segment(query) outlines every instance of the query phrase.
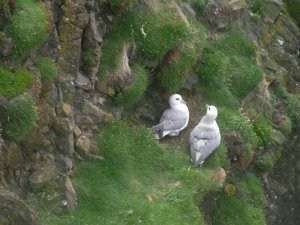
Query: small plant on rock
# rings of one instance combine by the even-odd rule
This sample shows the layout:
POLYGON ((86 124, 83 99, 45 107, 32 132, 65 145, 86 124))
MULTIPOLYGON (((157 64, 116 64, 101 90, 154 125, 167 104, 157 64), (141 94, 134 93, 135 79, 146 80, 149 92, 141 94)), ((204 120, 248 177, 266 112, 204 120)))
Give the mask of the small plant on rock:
POLYGON ((41 74, 41 78, 43 82, 44 81, 54 78, 57 74, 57 69, 55 64, 51 58, 45 57, 39 57, 36 61, 36 66, 39 70, 41 74))
POLYGON ((24 94, 14 99, 7 107, 6 120, 4 123, 4 129, 6 136, 17 141, 21 141, 29 131, 31 129, 38 117, 37 110, 34 104, 33 100, 31 96, 27 94, 24 94))

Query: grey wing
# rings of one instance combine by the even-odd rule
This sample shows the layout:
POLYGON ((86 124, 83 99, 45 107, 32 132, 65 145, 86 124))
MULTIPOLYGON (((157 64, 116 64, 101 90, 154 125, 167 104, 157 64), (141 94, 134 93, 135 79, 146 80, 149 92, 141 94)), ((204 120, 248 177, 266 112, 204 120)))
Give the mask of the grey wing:
POLYGON ((163 128, 165 131, 176 130, 177 130, 183 127, 186 123, 188 119, 188 114, 182 111, 170 109, 166 110, 165 110, 160 120, 160 124, 163 124, 163 128))
POLYGON ((207 128, 196 127, 191 133, 189 138, 190 146, 192 161, 196 164, 200 164, 218 147, 220 143, 221 137, 219 132, 220 131, 207 128))

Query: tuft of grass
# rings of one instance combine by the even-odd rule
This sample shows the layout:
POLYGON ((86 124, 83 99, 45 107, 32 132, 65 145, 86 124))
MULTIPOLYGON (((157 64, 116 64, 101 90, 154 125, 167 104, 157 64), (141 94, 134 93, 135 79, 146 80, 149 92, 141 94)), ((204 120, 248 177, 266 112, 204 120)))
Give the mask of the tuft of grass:
POLYGON ((78 207, 75 212, 61 216, 53 214, 46 204, 38 208, 39 213, 42 224, 66 225, 71 224, 87 224, 91 225, 104 224, 172 224, 176 225, 205 224, 204 217, 199 211, 198 204, 209 190, 217 190, 218 186, 217 182, 210 177, 209 170, 192 167, 187 154, 176 147, 162 148, 152 134, 149 129, 131 127, 121 122, 113 122, 104 126, 99 141, 99 150, 104 157, 105 161, 84 161, 79 164, 73 178, 74 185, 78 195, 78 207))
POLYGON ((191 71, 193 66, 196 62, 197 58, 197 54, 196 50, 193 45, 193 43, 188 43, 183 46, 183 48, 180 53, 179 52, 180 56, 178 59, 174 59, 168 66, 164 67, 160 73, 158 74, 161 86, 172 92, 178 91, 185 80, 187 76, 191 71))
POLYGON ((237 97, 237 98, 241 100, 243 99, 250 93, 257 88, 258 84, 262 79, 262 72, 260 68, 256 63, 255 59, 247 57, 243 57, 233 56, 231 57, 230 58, 230 70, 229 68, 230 80, 229 87, 233 95, 237 97))
POLYGON ((229 31, 220 39, 214 42, 210 43, 210 46, 204 49, 202 58, 196 69, 196 72, 200 80, 200 84, 203 88, 203 92, 205 99, 221 106, 226 106, 232 108, 236 108, 238 102, 245 98, 247 95, 255 89, 262 78, 262 72, 255 60, 255 47, 252 42, 239 32, 229 31))
POLYGON ((214 215, 212 221, 212 225, 226 225, 239 224, 252 225, 266 225, 266 221, 264 215, 263 208, 266 202, 264 195, 263 188, 260 180, 253 174, 247 173, 236 185, 237 189, 237 193, 234 195, 228 195, 224 193, 218 201, 217 204, 218 206, 215 210, 214 215))
POLYGON ((219 40, 215 43, 215 47, 221 51, 228 56, 233 55, 237 55, 252 58, 250 57, 255 57, 256 51, 256 49, 251 40, 245 36, 245 35, 238 31, 234 30, 230 30, 219 40))
POLYGON ((259 15, 260 17, 263 13, 264 3, 265 0, 254 0, 253 4, 251 8, 251 11, 255 14, 259 15))
POLYGON ((24 71, 26 70, 19 69, 17 70, 13 73, 3 67, 0 66, 0 95, 1 95, 7 98, 12 98, 17 96, 21 94, 32 84, 33 80, 33 76, 31 73, 24 71))
POLYGON ((114 7, 118 7, 125 8, 132 6, 138 2, 137 0, 107 0, 106 3, 114 7))
POLYGON ((255 169, 259 172, 263 172, 262 173, 266 172, 270 172, 272 171, 274 166, 278 159, 279 158, 277 154, 273 152, 266 152, 256 160, 254 162, 255 169))
POLYGON ((220 108, 218 118, 218 122, 221 132, 223 140, 227 138, 225 137, 234 137, 241 141, 243 152, 243 157, 247 160, 254 152, 258 145, 258 139, 253 129, 253 127, 249 119, 245 116, 233 110, 226 108, 220 108))
POLYGON ((57 74, 57 69, 55 64, 51 58, 45 57, 40 57, 36 60, 35 64, 36 66, 39 70, 41 74, 41 77, 42 81, 47 81, 45 80, 53 79, 57 74))
POLYGON ((265 146, 270 143, 271 139, 272 127, 270 124, 270 121, 262 115, 258 115, 255 119, 252 125, 255 132, 259 138, 259 144, 265 146))
POLYGON ((142 8, 141 10, 136 10, 130 14, 128 14, 126 18, 129 24, 133 24, 132 28, 135 41, 139 44, 142 56, 149 60, 160 61, 165 56, 168 51, 176 46, 183 40, 184 40, 192 35, 191 31, 186 23, 176 10, 168 8, 166 4, 162 4, 160 8, 159 12, 155 12, 151 11, 146 8, 142 8), (143 34, 142 29, 143 29, 145 34, 143 34))
POLYGON ((144 68, 140 65, 136 64, 132 67, 134 73, 136 77, 136 79, 133 84, 125 89, 123 93, 119 95, 115 98, 115 102, 118 104, 133 105, 137 103, 143 96, 148 84, 148 78, 147 73, 144 68))
POLYGON ((209 0, 194 0, 194 3, 196 7, 201 8, 208 4, 209 2, 209 0))
POLYGON ((5 32, 12 38, 13 44, 12 52, 13 56, 17 58, 21 58, 34 48, 35 48, 42 44, 46 38, 48 34, 49 28, 49 16, 47 10, 43 7, 41 3, 30 0, 16 0, 15 6, 15 10, 13 14, 11 19, 11 23, 7 26, 5 32))
POLYGON ((37 110, 34 104, 33 100, 31 96, 27 94, 25 94, 15 98, 12 102, 11 101, 7 107, 6 117, 6 121, 4 123, 4 131, 7 137, 8 137, 17 141, 21 141, 31 129, 35 122, 38 118, 37 110))

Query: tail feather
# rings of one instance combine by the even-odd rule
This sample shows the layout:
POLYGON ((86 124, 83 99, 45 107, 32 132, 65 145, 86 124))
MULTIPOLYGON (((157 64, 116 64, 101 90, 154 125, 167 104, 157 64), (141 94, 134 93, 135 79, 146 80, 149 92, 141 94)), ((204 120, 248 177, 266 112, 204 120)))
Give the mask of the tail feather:
POLYGON ((158 139, 164 138, 163 137, 163 128, 164 128, 163 124, 157 124, 159 125, 154 125, 156 126, 151 127, 151 130, 155 133, 155 137, 158 139))

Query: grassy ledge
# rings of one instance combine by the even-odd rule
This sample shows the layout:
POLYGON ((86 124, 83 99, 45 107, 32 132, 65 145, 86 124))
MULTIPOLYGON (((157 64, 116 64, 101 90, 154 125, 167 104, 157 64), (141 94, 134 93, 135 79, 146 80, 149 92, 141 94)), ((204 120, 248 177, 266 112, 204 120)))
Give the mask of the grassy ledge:
POLYGON ((57 69, 55 64, 51 58, 45 57, 40 57, 36 60, 35 64, 36 66, 39 70, 41 74, 41 78, 43 82, 44 81, 55 78, 57 74, 57 69))
POLYGON ((204 168, 196 168, 191 165, 188 154, 184 151, 175 147, 162 148, 149 130, 145 128, 133 128, 121 122, 113 122, 105 126, 101 133, 99 141, 99 151, 105 157, 105 161, 84 161, 78 164, 73 179, 78 196, 79 205, 76 211, 68 215, 58 216, 52 213, 51 208, 44 199, 38 209, 42 224, 52 225, 83 224, 93 225, 106 224, 143 224, 206 225, 203 216, 198 208, 198 204, 206 193, 210 190, 217 190, 220 186, 210 175, 211 170, 204 168))

